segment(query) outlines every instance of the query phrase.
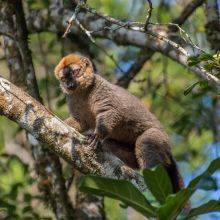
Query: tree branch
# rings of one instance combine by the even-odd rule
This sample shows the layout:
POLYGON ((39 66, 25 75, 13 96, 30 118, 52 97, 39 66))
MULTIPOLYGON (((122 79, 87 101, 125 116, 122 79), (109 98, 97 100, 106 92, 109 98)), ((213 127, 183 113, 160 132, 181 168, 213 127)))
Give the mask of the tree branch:
MULTIPOLYGON (((128 87, 130 82, 137 74, 141 69, 146 61, 150 59, 154 53, 154 51, 149 49, 150 50, 142 49, 140 52, 141 55, 137 57, 136 61, 135 62, 124 75, 119 78, 116 83, 117 84, 125 88, 127 88, 128 87), (145 50, 145 55, 144 53, 145 50)), ((198 7, 206 0, 194 0, 188 4, 187 5, 182 11, 182 12, 179 17, 178 17, 171 22, 171 24, 177 24, 174 26, 175 25, 171 25, 169 26, 170 30, 178 31, 177 30, 179 26, 180 29, 180 27, 186 20, 196 9, 198 7)))
MULTIPOLYGON (((84 12, 80 12, 77 17, 80 23, 88 30, 93 31, 93 36, 98 37, 110 39, 114 41, 115 43, 125 45, 131 45, 136 46, 141 48, 146 47, 154 51, 158 51, 181 64, 186 67, 190 70, 209 83, 210 85, 219 90, 220 88, 220 80, 216 77, 204 70, 201 66, 193 67, 188 67, 187 60, 189 56, 196 55, 201 52, 191 44, 184 41, 184 39, 179 36, 169 32, 169 29, 159 25, 155 26, 149 25, 148 27, 148 31, 152 36, 144 32, 142 27, 130 25, 128 23, 119 21, 113 18, 114 22, 115 23, 111 23, 109 19, 107 20, 103 18, 103 15, 93 14, 90 13, 84 9, 84 12), (117 22, 121 25, 116 28, 115 27, 117 22), (174 45, 178 45, 174 48, 174 45), (174 44, 170 43, 173 42, 174 44)), ((49 10, 44 10, 33 11, 27 19, 29 26, 29 30, 36 32, 37 31, 47 30, 56 32, 65 31, 65 22, 71 16, 72 12, 67 9, 63 11, 63 14, 56 14, 51 18, 49 14, 54 12, 49 10), (50 17, 52 20, 49 20, 50 17), (35 20, 35 22, 31 21, 35 20)), ((78 31, 77 27, 71 28, 71 33, 75 33, 78 31)))
POLYGON ((116 84, 124 88, 128 88, 130 82, 142 68, 144 64, 147 60, 151 58, 154 53, 154 51, 145 49, 141 50, 139 54, 135 60, 134 65, 133 63, 129 69, 128 69, 126 73, 117 80, 116 84))
POLYGON ((147 11, 147 15, 144 28, 145 30, 146 31, 150 20, 153 8, 151 0, 147 0, 149 7, 149 9, 147 11))
POLYGON ((185 21, 195 10, 197 8, 202 5, 205 1, 206 0, 193 0, 187 4, 179 16, 180 17, 176 17, 178 18, 174 19, 172 23, 179 24, 177 25, 182 25, 185 21))
POLYGON ((220 4, 218 0, 207 0, 205 5, 206 19, 206 25, 205 25, 207 37, 211 45, 211 48, 216 51, 220 50, 220 4))
POLYGON ((74 167, 83 173, 91 173, 113 178, 130 180, 135 185, 142 191, 145 190, 142 177, 137 173, 127 166, 115 156, 109 152, 104 151, 100 149, 96 152, 92 149, 88 147, 85 147, 86 142, 84 136, 79 133, 74 129, 65 124, 62 120, 49 111, 42 105, 22 90, 11 83, 2 77, 0 77, 0 114, 1 114, 16 122, 31 134, 38 140, 46 144, 50 150, 54 152, 68 162, 74 165, 74 167))

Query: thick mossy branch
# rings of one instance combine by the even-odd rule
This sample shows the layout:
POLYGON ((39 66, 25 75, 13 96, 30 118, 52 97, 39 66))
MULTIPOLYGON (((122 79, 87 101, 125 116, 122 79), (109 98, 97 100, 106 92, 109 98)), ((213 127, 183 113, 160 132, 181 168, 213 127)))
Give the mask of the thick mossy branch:
POLYGON ((84 173, 95 173, 103 176, 121 179, 128 179, 142 191, 145 189, 143 182, 142 177, 133 170, 125 165, 124 163, 111 153, 101 150, 94 151, 94 150, 86 146, 86 141, 83 135, 82 135, 75 130, 64 123, 64 122, 29 95, 2 77, 0 77, 0 113, 20 125, 20 127, 26 130, 38 140, 48 145, 48 148, 68 162, 74 165, 75 168, 84 173))

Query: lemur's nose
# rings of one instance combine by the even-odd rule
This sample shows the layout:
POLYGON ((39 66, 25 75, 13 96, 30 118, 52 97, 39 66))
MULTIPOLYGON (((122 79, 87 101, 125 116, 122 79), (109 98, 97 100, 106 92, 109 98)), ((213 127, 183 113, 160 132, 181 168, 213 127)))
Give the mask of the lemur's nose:
POLYGON ((68 76, 71 72, 73 70, 68 66, 66 66, 63 70, 63 74, 64 76, 68 76))

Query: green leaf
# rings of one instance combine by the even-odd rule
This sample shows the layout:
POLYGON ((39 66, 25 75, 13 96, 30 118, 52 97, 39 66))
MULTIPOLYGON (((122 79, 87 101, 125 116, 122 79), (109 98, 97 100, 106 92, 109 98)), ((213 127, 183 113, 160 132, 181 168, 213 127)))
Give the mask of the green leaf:
POLYGON ((214 178, 208 175, 205 179, 205 176, 204 179, 197 188, 208 191, 209 190, 217 190, 218 188, 217 184, 217 180, 214 178))
POLYGON ((164 203, 168 195, 172 194, 172 185, 169 177, 166 171, 163 167, 164 166, 158 166, 152 169, 145 169, 143 172, 144 179, 147 186, 156 199, 162 204, 164 203))
POLYGON ((121 206, 121 201, 116 200, 108 197, 105 197, 104 200, 105 215, 106 219, 116 220, 120 219, 121 220, 126 220, 126 212, 121 206))
POLYGON ((191 66, 189 67, 194 66, 199 63, 200 63, 199 57, 197 56, 192 56, 190 57, 189 57, 187 61, 188 61, 188 66, 191 66))
POLYGON ((142 214, 147 217, 152 217, 156 216, 156 208, 150 205, 150 204, 144 196, 133 184, 128 181, 124 180, 118 180, 91 175, 89 175, 84 177, 80 185, 80 190, 84 192, 89 193, 95 194, 101 196, 107 196, 114 199, 117 199, 132 207, 142 214))
POLYGON ((215 171, 220 169, 220 158, 216 158, 218 159, 213 160, 210 164, 206 171, 205 171, 200 175, 194 179, 190 182, 187 188, 189 188, 194 190, 197 188, 195 187, 200 188, 203 183, 204 180, 206 180, 206 178, 214 173, 215 171))
POLYGON ((196 82, 194 83, 185 89, 184 94, 185 96, 189 94, 195 87, 198 83, 199 85, 199 82, 196 82))
POLYGON ((215 59, 213 57, 213 56, 207 53, 202 53, 199 57, 198 59, 201 61, 206 61, 215 59))
POLYGON ((33 210, 31 205, 29 205, 25 206, 22 210, 22 213, 32 212, 32 210, 33 210))
POLYGON ((187 217, 188 218, 192 218, 190 217, 197 216, 202 214, 206 214, 211 212, 220 211, 220 200, 210 200, 210 201, 196 208, 191 209, 187 217))
POLYGON ((162 220, 175 219, 184 207, 191 196, 192 196, 196 189, 204 187, 204 183, 207 178, 208 177, 214 173, 215 171, 220 169, 220 158, 218 158, 211 162, 209 166, 206 171, 205 171, 200 175, 194 179, 189 183, 188 187, 182 190, 175 194, 168 196, 164 205, 161 206, 158 211, 158 218, 162 220))
POLYGON ((199 84, 201 89, 205 90, 209 88, 209 85, 207 81, 200 81, 199 84))
POLYGON ((175 219, 182 210, 184 206, 188 200, 191 194, 191 191, 188 189, 183 189, 178 192, 179 193, 173 194, 167 197, 166 202, 166 203, 159 208, 158 213, 158 219, 161 220, 171 220, 175 219))
POLYGON ((205 70, 210 71, 213 69, 214 65, 211 63, 206 63, 208 64, 204 64, 204 66, 203 66, 205 70))

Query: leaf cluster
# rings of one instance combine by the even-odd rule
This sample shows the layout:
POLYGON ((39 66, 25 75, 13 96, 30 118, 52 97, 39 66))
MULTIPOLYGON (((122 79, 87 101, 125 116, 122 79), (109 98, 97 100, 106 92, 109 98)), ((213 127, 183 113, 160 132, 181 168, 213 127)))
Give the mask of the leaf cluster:
POLYGON ((160 220, 172 220, 181 215, 186 219, 192 218, 192 217, 216 211, 220 211, 220 200, 211 200, 206 203, 199 206, 200 207, 193 208, 188 212, 184 210, 193 194, 199 189, 206 190, 210 190, 210 187, 207 187, 207 183, 210 179, 213 173, 220 170, 220 158, 213 160, 209 166, 202 174, 191 180, 187 187, 182 189, 174 195, 172 192, 172 186, 167 173, 162 166, 158 166, 152 169, 144 169, 143 174, 144 180, 147 187, 156 200, 156 205, 149 202, 146 195, 138 190, 131 182, 124 180, 118 180, 92 175, 85 176, 82 181, 80 187, 81 191, 101 196, 105 196, 122 201, 127 206, 131 206, 140 213, 148 218, 155 217, 160 220))

